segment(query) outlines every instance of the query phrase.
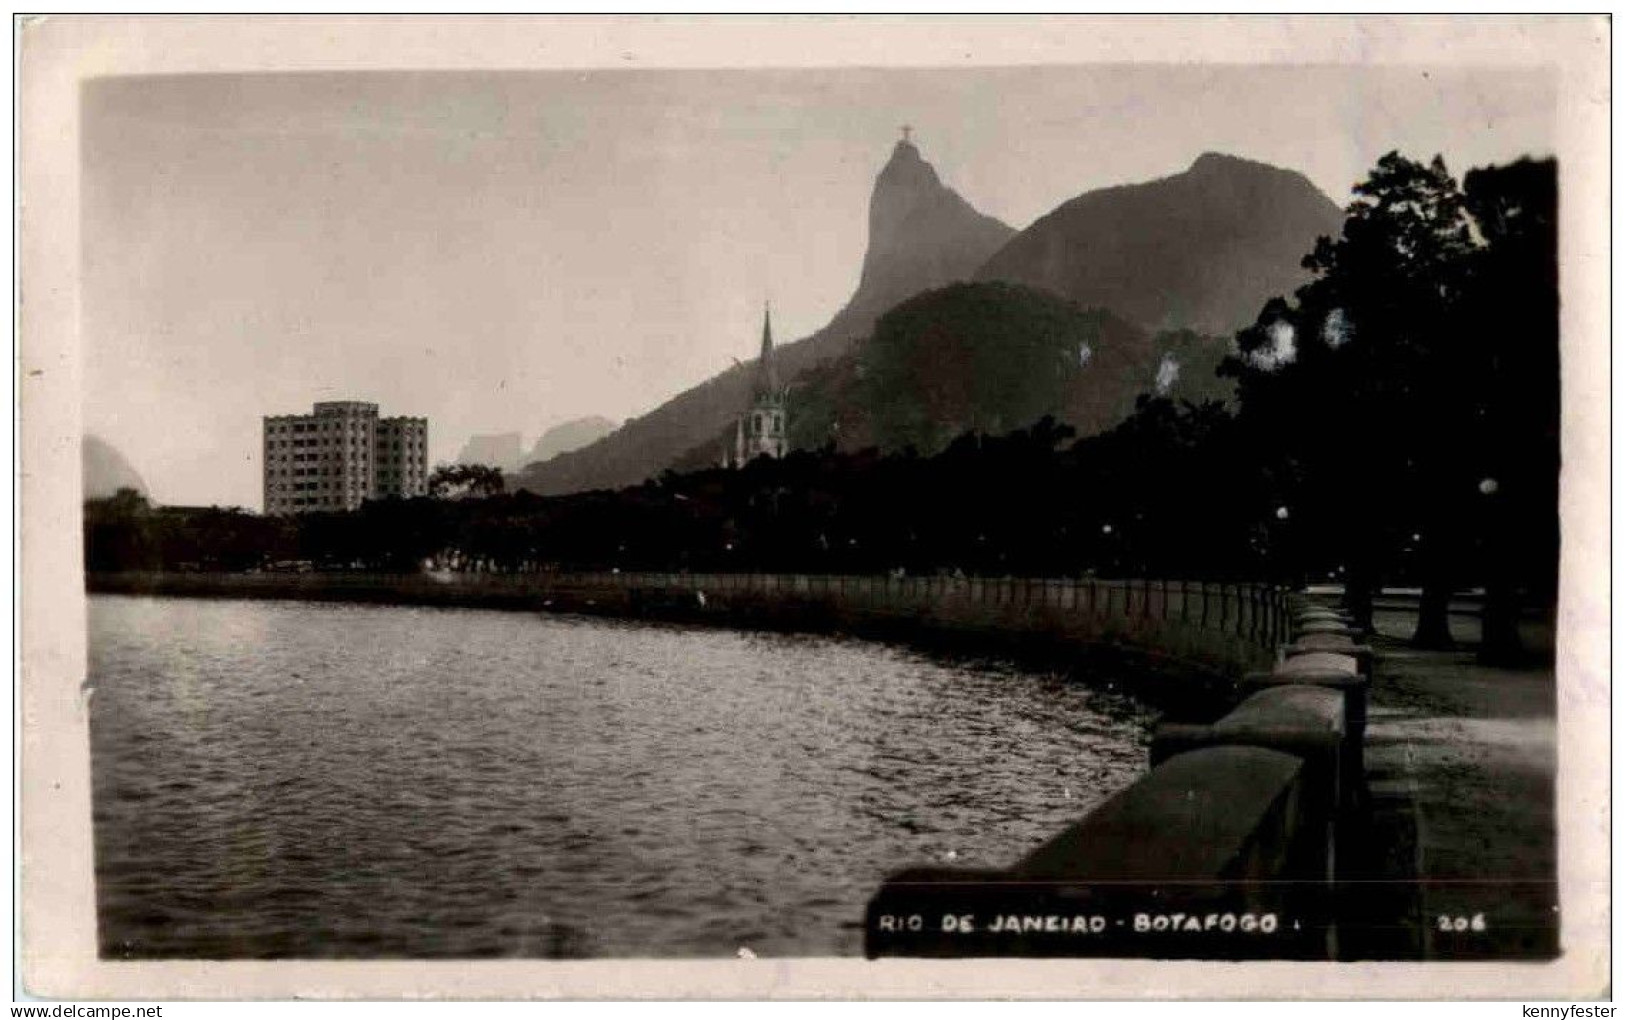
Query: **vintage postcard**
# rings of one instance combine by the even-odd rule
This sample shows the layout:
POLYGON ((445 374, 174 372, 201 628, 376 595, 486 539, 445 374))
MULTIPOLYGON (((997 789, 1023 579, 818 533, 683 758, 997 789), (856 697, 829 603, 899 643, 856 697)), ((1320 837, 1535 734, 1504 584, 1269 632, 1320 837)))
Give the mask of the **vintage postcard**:
POLYGON ((19 20, 22 622, 21 981, 31 995, 59 998, 1089 998, 1596 998, 1608 984, 1608 21, 1604 18, 40 17, 19 20))

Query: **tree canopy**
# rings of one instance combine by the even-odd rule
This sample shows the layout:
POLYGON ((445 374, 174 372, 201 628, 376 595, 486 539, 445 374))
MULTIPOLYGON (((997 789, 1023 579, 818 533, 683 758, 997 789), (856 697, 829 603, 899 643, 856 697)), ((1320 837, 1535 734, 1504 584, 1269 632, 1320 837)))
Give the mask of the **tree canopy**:
POLYGON ((1242 333, 1223 371, 1236 376, 1244 424, 1259 447, 1273 449, 1324 549, 1335 549, 1356 597, 1401 569, 1422 578, 1425 609, 1416 635, 1423 644, 1448 644, 1446 611, 1450 592, 1467 573, 1492 585, 1492 603, 1520 585, 1547 588, 1555 564, 1557 393, 1555 163, 1526 160, 1509 167, 1473 171, 1464 190, 1438 157, 1426 165, 1389 152, 1356 189, 1340 238, 1321 238, 1303 264, 1316 275, 1289 300, 1277 299, 1242 333), (1534 537, 1541 552, 1532 559, 1514 548, 1519 529, 1534 537), (1515 563, 1498 577, 1485 566, 1515 563))
POLYGON ((498 467, 476 464, 437 465, 428 477, 427 484, 429 495, 439 498, 485 497, 502 493, 506 487, 502 471, 498 467))

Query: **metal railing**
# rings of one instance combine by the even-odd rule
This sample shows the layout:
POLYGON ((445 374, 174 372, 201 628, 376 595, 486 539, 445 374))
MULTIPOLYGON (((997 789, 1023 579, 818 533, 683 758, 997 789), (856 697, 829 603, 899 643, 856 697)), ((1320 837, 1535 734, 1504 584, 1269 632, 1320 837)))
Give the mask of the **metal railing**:
POLYGON ((328 594, 355 592, 489 596, 544 599, 553 594, 635 593, 644 598, 675 594, 721 596, 724 603, 736 597, 787 602, 831 603, 853 610, 926 616, 970 607, 1039 611, 1065 618, 1166 623, 1237 638, 1271 652, 1290 637, 1288 589, 1268 584, 1141 579, 1033 578, 928 575, 632 572, 480 572, 408 573, 336 572, 235 574, 162 574, 161 589, 182 595, 188 590, 328 594))

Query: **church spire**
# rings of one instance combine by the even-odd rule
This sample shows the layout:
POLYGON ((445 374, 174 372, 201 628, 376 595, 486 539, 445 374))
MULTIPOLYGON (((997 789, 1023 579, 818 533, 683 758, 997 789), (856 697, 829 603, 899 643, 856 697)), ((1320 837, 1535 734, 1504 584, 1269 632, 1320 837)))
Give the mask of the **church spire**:
POLYGON ((735 450, 731 463, 736 468, 760 456, 783 457, 788 453, 788 395, 780 380, 774 357, 770 305, 765 302, 760 353, 755 375, 750 406, 742 412, 736 424, 735 450))
POLYGON ((770 304, 764 302, 764 319, 760 354, 757 375, 757 389, 759 393, 766 394, 776 393, 779 389, 779 381, 773 354, 773 343, 771 331, 771 313, 770 304))

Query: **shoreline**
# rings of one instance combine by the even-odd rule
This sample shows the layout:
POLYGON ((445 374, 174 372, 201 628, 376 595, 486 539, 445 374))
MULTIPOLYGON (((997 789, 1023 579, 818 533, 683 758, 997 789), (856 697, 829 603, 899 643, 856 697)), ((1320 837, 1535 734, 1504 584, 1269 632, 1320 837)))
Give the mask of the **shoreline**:
POLYGON ((1050 579, 970 579, 795 575, 392 575, 340 573, 252 574, 142 572, 86 575, 86 594, 327 602, 533 612, 753 631, 844 636, 907 646, 930 654, 1002 658, 1028 669, 1111 676, 1111 687, 1131 694, 1173 718, 1201 718, 1221 711, 1239 678, 1273 659, 1270 620, 1249 610, 1249 601, 1273 594, 1271 589, 1175 582, 1061 581, 1050 579))

